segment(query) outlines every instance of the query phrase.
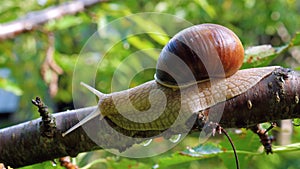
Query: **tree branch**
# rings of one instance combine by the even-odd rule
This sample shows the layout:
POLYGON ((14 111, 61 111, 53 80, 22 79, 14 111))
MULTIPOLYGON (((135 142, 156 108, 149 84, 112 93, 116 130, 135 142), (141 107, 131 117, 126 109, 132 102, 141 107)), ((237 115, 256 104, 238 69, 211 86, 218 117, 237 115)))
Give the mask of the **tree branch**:
MULTIPOLYGON (((20 167, 68 155, 75 156, 80 152, 91 151, 102 147, 118 149, 120 152, 151 137, 157 137, 161 136, 168 137, 170 135, 160 134, 164 131, 130 131, 117 126, 107 118, 100 120, 97 117, 82 127, 62 138, 61 134, 74 125, 81 119, 89 114, 96 106, 53 114, 56 120, 56 131, 53 138, 43 137, 40 132, 40 126, 41 118, 6 128, 0 130, 0 162, 12 167, 20 167), (90 131, 95 136, 98 144, 94 143, 92 139, 87 135, 83 128, 90 131), (124 135, 131 136, 126 138, 120 136, 124 135)), ((223 128, 234 127, 239 128, 241 127, 248 128, 259 123, 300 117, 299 92, 300 94, 300 74, 285 68, 277 68, 273 72, 247 91, 237 96, 226 101, 224 111, 221 108, 221 103, 215 105, 205 110, 198 113, 206 116, 207 121, 214 121, 214 113, 223 113, 220 123, 223 128)), ((187 132, 185 128, 175 126, 170 134, 175 134, 187 132)), ((199 121, 194 118, 190 118, 193 120, 187 122, 194 124, 193 131, 197 130, 199 121)), ((197 117, 201 117, 196 114, 197 117)))
POLYGON ((53 6, 43 10, 31 12, 29 13, 25 16, 17 20, 8 23, 2 24, 0 24, 0 40, 4 40, 10 38, 12 38, 19 34, 23 32, 31 31, 38 27, 38 26, 47 22, 50 20, 56 19, 61 17, 65 15, 74 14, 82 11, 86 8, 91 6, 97 3, 103 2, 107 2, 107 0, 77 0, 75 1, 67 2, 62 4, 58 6, 53 6))

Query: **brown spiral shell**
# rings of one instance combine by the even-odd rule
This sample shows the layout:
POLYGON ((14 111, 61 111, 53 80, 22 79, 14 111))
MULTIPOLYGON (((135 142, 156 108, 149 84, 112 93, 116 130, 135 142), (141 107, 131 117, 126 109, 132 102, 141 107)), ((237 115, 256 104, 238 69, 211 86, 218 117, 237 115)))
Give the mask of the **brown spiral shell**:
POLYGON ((185 29, 174 36, 163 49, 157 62, 155 78, 157 82, 169 87, 184 86, 206 80, 209 78, 219 78, 231 76, 233 74, 241 67, 244 57, 244 50, 241 42, 234 32, 223 26, 215 24, 199 24, 185 29))

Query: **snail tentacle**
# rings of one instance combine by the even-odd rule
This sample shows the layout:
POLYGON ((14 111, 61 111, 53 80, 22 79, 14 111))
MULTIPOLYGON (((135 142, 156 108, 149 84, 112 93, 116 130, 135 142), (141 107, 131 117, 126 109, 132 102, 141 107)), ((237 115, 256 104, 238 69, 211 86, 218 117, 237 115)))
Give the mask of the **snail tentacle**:
POLYGON ((63 138, 64 137, 68 134, 75 130, 89 121, 94 118, 100 115, 101 120, 104 117, 101 114, 100 110, 98 109, 100 108, 97 108, 93 111, 87 116, 83 119, 79 121, 76 125, 73 126, 65 132, 63 133, 62 134, 63 138))
MULTIPOLYGON (((99 115, 100 115, 100 119, 103 119, 104 116, 102 115, 100 109, 99 111, 99 107, 97 108, 93 111, 86 117, 79 122, 75 125, 62 134, 63 138, 65 136, 79 127, 85 124, 86 123, 99 115)), ((94 88, 83 82, 80 83, 80 84, 85 87, 97 96, 98 96, 99 99, 103 98, 105 95, 105 94, 99 91, 94 88)))
POLYGON ((104 97, 105 94, 92 87, 87 84, 83 82, 80 83, 80 84, 85 87, 97 96, 98 96, 99 99, 103 97, 104 97))

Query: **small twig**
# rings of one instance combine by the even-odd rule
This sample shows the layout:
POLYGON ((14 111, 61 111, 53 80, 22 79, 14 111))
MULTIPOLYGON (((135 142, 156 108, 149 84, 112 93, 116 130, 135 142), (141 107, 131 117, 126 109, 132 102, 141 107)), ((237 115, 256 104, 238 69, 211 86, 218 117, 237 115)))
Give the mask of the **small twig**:
POLYGON ((208 127, 204 128, 204 130, 205 132, 213 130, 212 131, 212 135, 214 136, 217 131, 219 134, 224 133, 224 134, 227 138, 231 145, 235 156, 236 168, 238 169, 240 168, 239 165, 238 155, 237 154, 236 149, 232 140, 229 135, 225 129, 221 127, 221 125, 215 122, 209 122, 208 124, 207 121, 208 119, 208 112, 206 111, 201 111, 203 112, 199 112, 198 117, 196 121, 196 126, 199 130, 203 130, 204 125, 205 127, 206 122, 208 125, 208 127))
POLYGON ((72 1, 66 2, 57 6, 52 6, 42 10, 38 11, 33 11, 18 19, 7 23, 1 24, 0 25, 0 41, 5 39, 12 38, 23 32, 26 32, 31 31, 35 29, 39 26, 51 20, 57 19, 60 18, 65 15, 73 15, 84 10, 86 8, 101 2, 106 2, 109 0, 76 0, 72 1))
POLYGON ((277 123, 275 122, 271 122, 271 126, 270 126, 265 130, 264 134, 265 134, 272 129, 277 126, 277 123))
POLYGON ((273 153, 272 150, 272 143, 273 139, 272 138, 268 136, 267 130, 261 128, 259 124, 257 125, 256 125, 250 128, 251 130, 259 136, 260 140, 260 141, 264 147, 264 148, 266 152, 266 154, 273 153))
POLYGON ((48 36, 48 46, 45 59, 41 67, 41 75, 43 79, 49 86, 49 92, 51 96, 52 97, 53 97, 57 94, 58 88, 58 84, 59 74, 60 76, 63 72, 62 68, 58 65, 56 63, 54 59, 55 45, 55 37, 53 33, 54 32, 47 32, 48 36))
POLYGON ((239 165, 238 155, 237 154, 236 149, 232 140, 226 130, 220 126, 218 126, 219 130, 221 130, 222 133, 226 136, 232 147, 235 157, 236 164, 236 168, 239 169, 240 168, 239 165))
POLYGON ((221 127, 221 125, 215 122, 209 122, 205 128, 204 125, 206 124, 204 124, 207 119, 205 113, 201 112, 200 111, 198 118, 197 122, 196 120, 197 128, 200 130, 204 130, 204 132, 208 133, 212 131, 212 133, 213 137, 216 133, 222 134, 222 133, 226 136, 232 147, 234 154, 235 158, 236 166, 237 169, 240 169, 239 165, 239 161, 238 156, 236 150, 236 149, 232 140, 229 135, 225 129, 221 127))
POLYGON ((56 126, 55 119, 52 115, 52 114, 48 112, 48 108, 42 101, 39 97, 36 97, 35 101, 33 98, 32 102, 34 105, 38 107, 38 113, 39 111, 41 118, 42 116, 42 121, 40 123, 40 128, 42 136, 45 136, 50 138, 54 137, 56 129, 56 126))

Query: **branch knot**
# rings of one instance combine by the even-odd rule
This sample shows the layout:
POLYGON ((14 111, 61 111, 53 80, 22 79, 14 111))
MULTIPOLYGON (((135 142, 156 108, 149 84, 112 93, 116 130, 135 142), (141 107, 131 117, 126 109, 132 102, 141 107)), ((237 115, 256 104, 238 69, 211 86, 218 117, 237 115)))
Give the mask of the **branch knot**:
POLYGON ((39 97, 36 97, 36 100, 32 99, 32 103, 36 106, 38 107, 38 113, 39 111, 41 118, 42 116, 42 121, 40 123, 40 127, 41 135, 45 137, 51 138, 54 137, 56 130, 56 124, 55 119, 52 115, 48 110, 48 106, 45 105, 39 97))

